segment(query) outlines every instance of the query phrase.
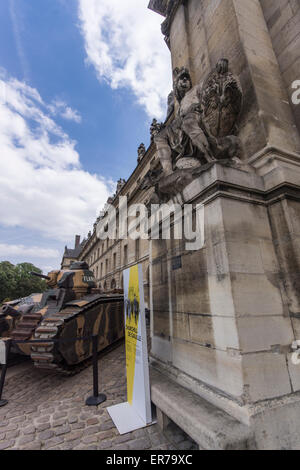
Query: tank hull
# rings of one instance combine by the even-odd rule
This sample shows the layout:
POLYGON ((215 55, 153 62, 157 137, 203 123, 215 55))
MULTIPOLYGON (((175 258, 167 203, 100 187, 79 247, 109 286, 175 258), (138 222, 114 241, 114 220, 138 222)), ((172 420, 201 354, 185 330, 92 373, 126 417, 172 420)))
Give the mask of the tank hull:
POLYGON ((72 300, 64 304, 63 308, 49 308, 49 300, 46 306, 39 309, 37 303, 29 313, 23 315, 14 326, 10 334, 6 336, 22 343, 14 345, 14 351, 24 355, 29 355, 33 361, 35 366, 41 369, 50 369, 64 372, 76 371, 76 367, 85 362, 92 356, 92 335, 98 335, 98 351, 102 351, 124 337, 124 308, 123 295, 117 294, 91 294, 76 300, 72 300), (28 341, 34 341, 34 345, 28 341))
POLYGON ((88 296, 78 301, 73 301, 67 304, 64 309, 44 319, 36 330, 34 336, 35 341, 42 340, 44 341, 31 347, 31 356, 36 366, 40 368, 61 369, 69 369, 85 361, 92 356, 92 343, 91 338, 94 334, 98 336, 98 351, 102 350, 124 337, 124 319, 123 296, 117 295, 101 295, 97 296, 88 296), (49 343, 44 342, 49 339, 49 343))

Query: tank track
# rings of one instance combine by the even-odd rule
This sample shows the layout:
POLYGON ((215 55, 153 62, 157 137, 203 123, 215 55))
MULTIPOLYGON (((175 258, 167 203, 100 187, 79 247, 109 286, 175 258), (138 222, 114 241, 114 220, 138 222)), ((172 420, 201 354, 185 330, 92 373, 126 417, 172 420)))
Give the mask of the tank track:
POLYGON ((87 358, 78 364, 70 366, 63 362, 57 363, 57 357, 54 353, 55 343, 53 340, 59 339, 60 334, 63 328, 65 322, 75 318, 79 315, 101 303, 106 299, 102 297, 90 302, 82 307, 76 307, 79 309, 74 312, 74 306, 68 306, 59 312, 53 314, 43 320, 35 331, 34 336, 34 340, 49 340, 49 344, 44 342, 35 344, 31 346, 31 358, 34 362, 34 366, 40 369, 55 371, 67 376, 75 375, 87 367, 92 363, 92 357, 87 358))
POLYGON ((32 335, 34 331, 40 323, 42 316, 38 311, 37 313, 33 313, 24 315, 22 319, 18 324, 16 328, 12 331, 11 336, 12 339, 17 341, 20 340, 28 340, 32 335))

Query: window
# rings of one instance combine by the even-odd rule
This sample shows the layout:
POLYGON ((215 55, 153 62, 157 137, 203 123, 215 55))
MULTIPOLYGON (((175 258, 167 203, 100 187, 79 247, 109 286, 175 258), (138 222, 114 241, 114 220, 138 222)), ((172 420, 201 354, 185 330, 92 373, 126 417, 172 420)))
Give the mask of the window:
POLYGON ((125 245, 124 248, 124 265, 127 265, 128 263, 128 245, 125 245))
POLYGON ((116 253, 114 253, 113 256, 113 269, 116 269, 116 253))
POLYGON ((101 263, 100 273, 101 279, 103 275, 103 263, 101 263))
POLYGON ((135 242, 135 259, 138 260, 139 260, 140 256, 140 239, 136 239, 135 242))
POLYGON ((106 264, 106 274, 108 274, 108 260, 107 258, 105 262, 106 264))

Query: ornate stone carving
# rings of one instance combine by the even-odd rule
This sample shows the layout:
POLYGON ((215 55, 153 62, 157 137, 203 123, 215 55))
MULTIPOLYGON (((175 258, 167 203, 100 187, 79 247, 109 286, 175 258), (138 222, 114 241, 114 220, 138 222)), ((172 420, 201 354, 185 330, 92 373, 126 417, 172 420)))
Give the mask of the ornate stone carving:
POLYGON ((193 87, 191 77, 188 69, 184 67, 174 69, 174 94, 179 104, 179 108, 174 120, 168 125, 160 127, 155 119, 152 124, 153 135, 162 169, 161 175, 155 176, 160 180, 155 185, 160 198, 162 191, 171 195, 174 189, 179 191, 191 176, 186 176, 188 171, 190 175, 195 175, 195 170, 204 168, 220 160, 226 163, 238 155, 239 141, 236 135, 237 129, 236 125, 242 106, 242 91, 238 79, 229 71, 227 59, 221 59, 201 85, 193 87))
POLYGON ((155 118, 152 122, 150 128, 151 141, 153 141, 156 135, 162 130, 163 126, 163 124, 158 122, 155 118))
POLYGON ((146 153, 146 149, 144 143, 141 143, 139 147, 138 148, 138 160, 137 158, 138 163, 140 162, 146 153))
POLYGON ((160 131, 154 138, 157 148, 159 157, 163 170, 165 176, 170 175, 176 168, 181 169, 195 167, 201 165, 201 158, 204 163, 215 160, 211 154, 207 137, 201 125, 201 115, 199 99, 197 93, 197 87, 193 89, 190 75, 188 69, 183 67, 174 69, 174 94, 179 103, 179 110, 174 120, 167 126, 160 131))
POLYGON ((205 126, 211 148, 214 154, 218 158, 234 157, 238 150, 238 139, 235 135, 237 130, 236 126, 242 107, 242 102, 243 96, 241 87, 238 79, 229 71, 227 59, 221 59, 217 64, 215 70, 208 76, 203 85, 200 94, 200 104, 202 112, 202 120, 205 126))
POLYGON ((118 181, 117 185, 116 194, 117 195, 119 193, 126 183, 126 180, 121 178, 118 181))
POLYGON ((150 0, 148 7, 150 9, 164 16, 166 15, 167 10, 167 6, 169 2, 169 0, 150 0))

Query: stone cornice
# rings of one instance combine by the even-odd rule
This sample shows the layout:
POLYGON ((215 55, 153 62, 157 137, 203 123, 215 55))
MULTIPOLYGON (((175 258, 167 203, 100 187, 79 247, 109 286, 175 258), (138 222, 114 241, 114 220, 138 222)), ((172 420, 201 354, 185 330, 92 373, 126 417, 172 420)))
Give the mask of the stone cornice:
POLYGON ((150 0, 148 7, 148 8, 157 13, 163 15, 161 16, 166 16, 167 12, 168 0, 150 0))
POLYGON ((157 13, 162 15, 166 17, 165 21, 161 25, 162 32, 165 37, 166 42, 169 47, 169 38, 171 25, 175 14, 179 6, 186 1, 184 0, 150 0, 148 8, 157 13))

